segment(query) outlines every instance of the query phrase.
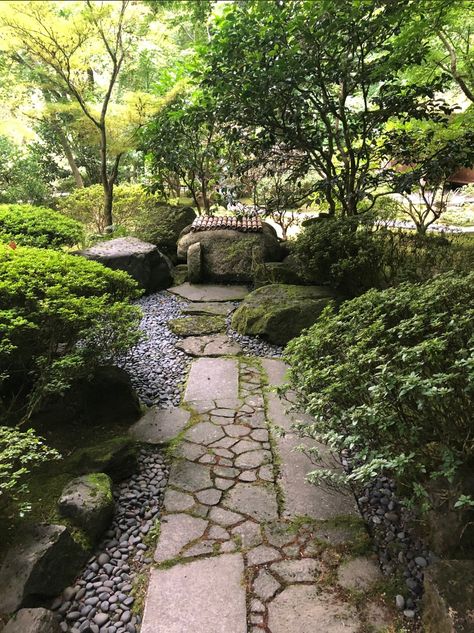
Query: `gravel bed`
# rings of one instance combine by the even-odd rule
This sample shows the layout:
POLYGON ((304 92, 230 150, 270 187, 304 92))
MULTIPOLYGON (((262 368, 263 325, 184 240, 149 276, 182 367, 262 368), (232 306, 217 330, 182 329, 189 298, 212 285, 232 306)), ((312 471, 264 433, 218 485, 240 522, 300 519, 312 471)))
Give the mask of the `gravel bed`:
POLYGON ((407 510, 400 505, 397 499, 395 491, 395 483, 387 477, 380 477, 365 488, 362 495, 358 499, 358 505, 364 519, 369 527, 379 559, 382 570, 387 576, 399 572, 405 579, 406 590, 403 595, 396 595, 396 606, 409 619, 414 619, 419 612, 420 602, 423 591, 423 576, 424 570, 428 565, 436 560, 435 556, 426 546, 421 539, 417 538, 408 527, 412 518, 407 510))
POLYGON ((241 335, 231 328, 231 322, 232 314, 227 317, 227 333, 229 337, 239 343, 244 351, 244 355, 250 356, 273 357, 281 357, 283 353, 283 348, 279 346, 273 345, 257 337, 241 335))
POLYGON ((136 303, 142 310, 144 315, 140 326, 145 335, 144 340, 132 349, 127 356, 120 359, 119 365, 129 372, 134 387, 141 401, 148 406, 156 405, 161 408, 180 405, 180 389, 185 380, 191 359, 183 352, 175 348, 175 343, 180 339, 169 330, 166 324, 169 320, 182 316, 181 309, 187 303, 166 291, 162 291, 140 299, 136 303))
POLYGON ((137 633, 141 617, 133 613, 134 597, 130 595, 134 578, 142 566, 151 563, 152 559, 147 557, 145 539, 159 517, 168 474, 168 469, 162 455, 153 446, 140 449, 138 460, 139 467, 137 473, 127 480, 115 486, 114 495, 116 510, 114 519, 95 555, 90 558, 83 572, 74 585, 65 589, 62 595, 55 600, 51 607, 59 616, 61 630, 65 633, 137 633))

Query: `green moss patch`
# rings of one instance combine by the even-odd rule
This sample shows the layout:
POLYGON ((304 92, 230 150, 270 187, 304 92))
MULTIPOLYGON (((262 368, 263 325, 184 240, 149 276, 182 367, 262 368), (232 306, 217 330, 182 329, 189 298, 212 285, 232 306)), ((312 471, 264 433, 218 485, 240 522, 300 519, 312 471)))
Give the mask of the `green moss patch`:
POLYGON ((217 316, 203 315, 198 315, 189 317, 169 320, 168 325, 172 332, 179 336, 197 336, 224 332, 226 328, 226 324, 225 317, 216 315, 217 316))

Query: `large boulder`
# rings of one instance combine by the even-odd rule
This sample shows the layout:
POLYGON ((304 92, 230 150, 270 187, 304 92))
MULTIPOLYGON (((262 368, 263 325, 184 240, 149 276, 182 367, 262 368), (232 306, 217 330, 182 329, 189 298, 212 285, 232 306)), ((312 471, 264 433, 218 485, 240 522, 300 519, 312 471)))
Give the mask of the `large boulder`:
POLYGON ((73 581, 87 557, 87 553, 79 544, 74 541, 66 527, 59 525, 33 525, 18 537, 17 544, 8 551, 0 568, 0 613, 10 613, 22 607, 33 607, 42 605, 45 600, 56 596, 73 581))
POLYGON ((423 621, 423 632, 428 633, 474 633, 474 615, 473 611, 474 599, 474 560, 444 560, 436 563, 427 568, 424 574, 423 621))
POLYGON ((57 617, 52 611, 42 608, 36 608, 34 609, 20 609, 9 621, 1 633, 61 633, 61 629, 57 617))
POLYGON ((196 217, 196 213, 194 209, 190 207, 180 207, 168 205, 160 205, 141 220, 140 227, 137 231, 137 237, 151 243, 156 245, 162 253, 169 257, 172 261, 176 261, 176 253, 177 243, 182 230, 191 224, 196 217))
POLYGON ((114 504, 111 486, 112 482, 109 476, 104 473, 91 473, 74 479, 67 484, 63 490, 57 504, 59 513, 62 517, 70 519, 72 523, 81 529, 92 541, 96 541, 101 534, 107 529, 113 517, 114 511, 114 504))
POLYGON ((248 295, 234 313, 232 320, 232 328, 241 334, 259 336, 275 344, 284 345, 291 339, 299 335, 303 329, 307 328, 314 324, 323 310, 329 302, 335 299, 335 293, 326 287, 314 286, 302 286, 278 284, 271 284, 257 289, 248 295))
POLYGON ((178 242, 177 254, 179 260, 188 263, 188 275, 190 280, 194 282, 203 281, 212 281, 221 283, 232 282, 249 282, 253 280, 256 268, 264 262, 275 261, 280 261, 284 255, 275 231, 270 225, 263 223, 263 230, 259 232, 245 232, 229 229, 221 229, 205 231, 192 231, 190 226, 182 232, 178 242))
POLYGON ((119 436, 98 444, 88 447, 77 449, 68 460, 68 468, 70 472, 81 475, 89 473, 105 473, 115 482, 120 481, 131 476, 137 470, 137 445, 132 439, 126 436, 119 436))
POLYGON ((133 237, 123 237, 101 242, 78 253, 88 259, 97 261, 110 268, 124 271, 134 278, 148 294, 172 286, 172 277, 171 273, 172 265, 168 258, 159 251, 156 245, 142 241, 133 237))

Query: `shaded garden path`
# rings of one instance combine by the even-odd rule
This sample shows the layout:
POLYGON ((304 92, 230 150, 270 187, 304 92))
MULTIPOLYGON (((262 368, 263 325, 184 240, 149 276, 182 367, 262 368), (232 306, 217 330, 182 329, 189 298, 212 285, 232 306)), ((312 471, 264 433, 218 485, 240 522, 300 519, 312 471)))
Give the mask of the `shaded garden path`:
MULTIPOLYGON (((273 389, 284 382, 286 367, 280 359, 223 355, 211 358, 202 356, 193 361, 180 407, 151 411, 133 430, 137 438, 152 443, 171 442, 173 457, 158 541, 154 555, 141 630, 145 633, 245 633, 313 633, 316 621, 319 630, 329 633, 381 630, 390 622, 390 615, 373 597, 373 590, 381 581, 377 564, 368 554, 368 539, 351 497, 327 492, 304 481, 305 474, 314 468, 307 456, 294 448, 302 442, 290 430, 297 414, 288 412, 291 394, 281 399, 273 389)), ((229 300, 228 292, 223 295, 211 288, 201 287, 199 293, 185 299, 212 302, 229 300)))

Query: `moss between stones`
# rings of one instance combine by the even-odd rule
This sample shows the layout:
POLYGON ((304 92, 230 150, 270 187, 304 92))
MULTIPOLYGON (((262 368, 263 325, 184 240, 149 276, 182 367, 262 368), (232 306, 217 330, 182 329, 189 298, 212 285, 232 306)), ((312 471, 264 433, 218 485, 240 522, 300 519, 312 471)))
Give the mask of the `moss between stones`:
POLYGON ((333 292, 325 287, 288 285, 282 284, 272 284, 258 289, 249 294, 235 312, 232 319, 232 328, 242 334, 260 336, 275 344, 284 345, 291 339, 299 335, 306 328, 314 324, 322 311, 335 296, 333 292))
POLYGON ((221 316, 199 315, 183 318, 173 319, 168 322, 168 325, 172 332, 179 336, 199 336, 207 334, 211 334, 224 332, 226 328, 226 322, 225 317, 221 316))

